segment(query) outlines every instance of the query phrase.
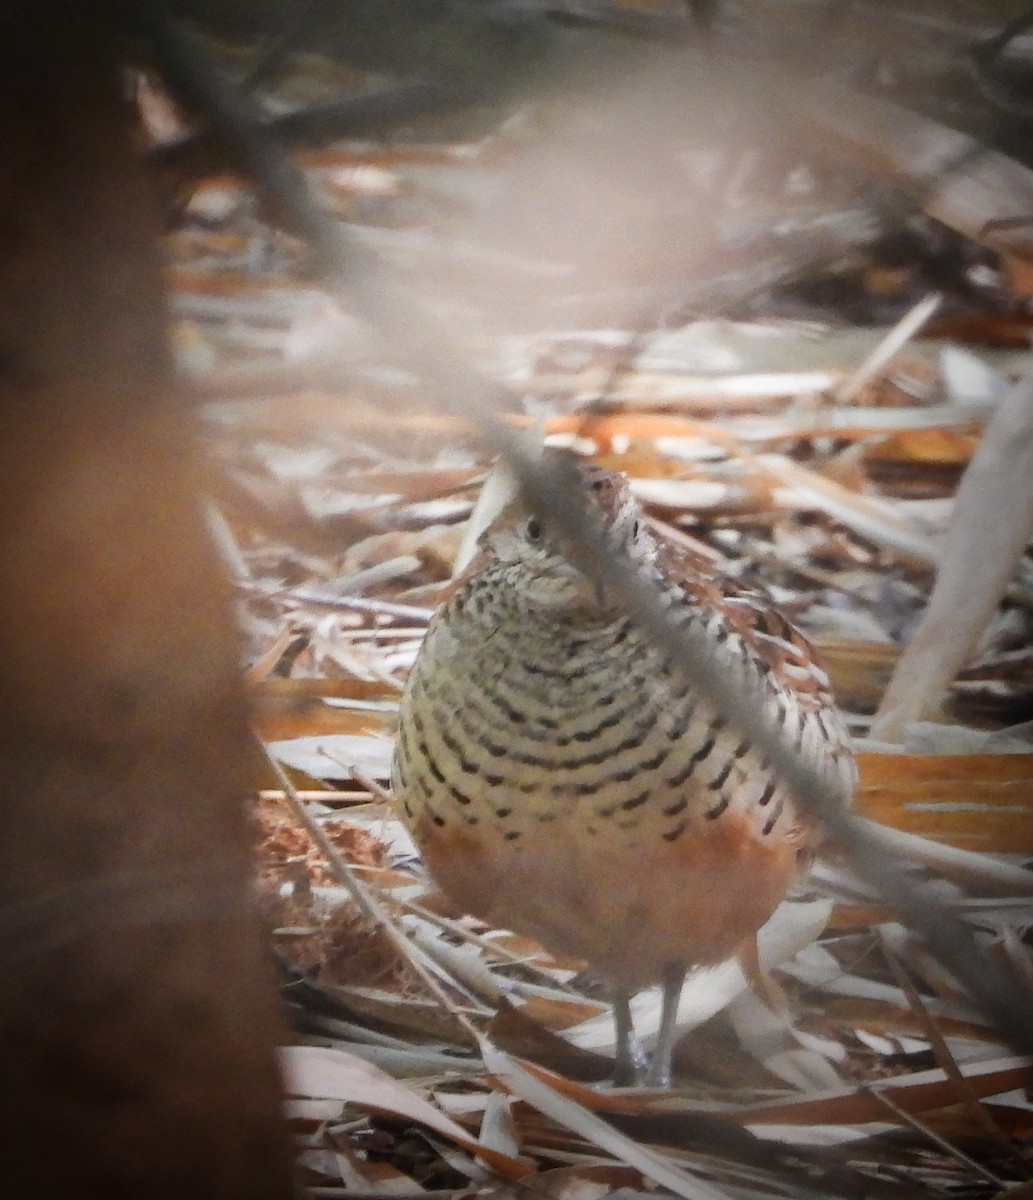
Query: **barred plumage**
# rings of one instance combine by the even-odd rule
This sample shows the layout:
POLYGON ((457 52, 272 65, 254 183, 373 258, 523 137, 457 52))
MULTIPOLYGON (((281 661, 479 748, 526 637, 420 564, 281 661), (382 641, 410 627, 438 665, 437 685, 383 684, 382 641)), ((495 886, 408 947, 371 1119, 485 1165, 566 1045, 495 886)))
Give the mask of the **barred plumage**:
MULTIPOLYGON (((403 697, 393 782, 401 810, 435 880, 464 910, 536 938, 554 951, 583 958, 612 983, 619 1003, 642 986, 662 980, 676 996, 686 969, 721 960, 752 938, 786 893, 812 846, 812 833, 757 751, 681 680, 660 652, 602 589, 573 568, 536 520, 514 503, 483 534, 478 556, 429 628, 403 697)), ((764 601, 714 579, 703 560, 651 534, 623 476, 585 465, 579 472, 611 542, 655 582, 678 621, 702 623, 728 668, 756 681, 788 739, 814 764, 852 785, 854 769, 848 739, 822 673, 805 638, 764 601)), ((670 1063, 657 1061, 651 1079, 662 1082, 670 1063)), ((669 1029, 656 1057, 670 1056, 669 1029)))

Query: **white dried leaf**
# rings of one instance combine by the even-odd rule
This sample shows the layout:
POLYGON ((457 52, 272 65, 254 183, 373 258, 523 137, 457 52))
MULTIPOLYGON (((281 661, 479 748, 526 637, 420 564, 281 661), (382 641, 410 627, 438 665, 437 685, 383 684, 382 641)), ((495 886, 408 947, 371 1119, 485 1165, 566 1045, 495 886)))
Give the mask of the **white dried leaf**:
POLYGON ((345 764, 376 780, 387 780, 390 776, 393 747, 388 739, 371 736, 336 734, 323 736, 306 737, 270 742, 268 747, 278 760, 288 766, 319 779, 341 778, 345 764))

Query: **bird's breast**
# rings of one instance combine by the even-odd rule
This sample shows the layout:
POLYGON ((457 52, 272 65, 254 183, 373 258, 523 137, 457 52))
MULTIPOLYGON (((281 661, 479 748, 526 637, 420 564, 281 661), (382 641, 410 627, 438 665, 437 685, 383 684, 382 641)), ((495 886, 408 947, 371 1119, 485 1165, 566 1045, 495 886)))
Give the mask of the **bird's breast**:
POLYGON ((619 620, 576 628, 486 628, 454 621, 431 632, 410 679, 402 709, 394 785, 431 874, 463 909, 536 937, 555 950, 586 958, 612 977, 634 984, 657 978, 666 961, 712 961, 730 952, 770 913, 794 874, 800 838, 795 814, 758 755, 645 644, 627 621, 619 620))

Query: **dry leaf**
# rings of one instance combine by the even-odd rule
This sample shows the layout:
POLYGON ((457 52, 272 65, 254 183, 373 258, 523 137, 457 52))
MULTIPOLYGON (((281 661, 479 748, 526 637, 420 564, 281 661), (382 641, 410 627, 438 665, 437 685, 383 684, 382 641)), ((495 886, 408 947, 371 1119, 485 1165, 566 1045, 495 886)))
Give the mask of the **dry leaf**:
POLYGON ((481 1146, 458 1125, 418 1094, 362 1059, 338 1050, 311 1046, 290 1046, 281 1049, 281 1064, 284 1072, 286 1091, 292 1096, 333 1099, 386 1113, 425 1125, 487 1162, 494 1169, 508 1179, 520 1179, 532 1169, 524 1160, 481 1146))

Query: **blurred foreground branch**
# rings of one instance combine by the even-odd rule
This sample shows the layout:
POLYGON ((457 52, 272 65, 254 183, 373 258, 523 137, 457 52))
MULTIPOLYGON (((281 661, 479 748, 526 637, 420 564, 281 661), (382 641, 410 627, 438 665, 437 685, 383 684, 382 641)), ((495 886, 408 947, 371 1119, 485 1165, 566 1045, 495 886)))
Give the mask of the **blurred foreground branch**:
POLYGON ((288 1200, 291 1179, 274 1050, 280 1031, 250 889, 250 860, 244 814, 246 721, 227 591, 201 517, 201 477, 188 404, 176 388, 166 347, 166 319, 151 190, 132 142, 130 110, 122 95, 117 30, 104 5, 47 2, 6 4, 0 15, 0 112, 4 237, 0 246, 0 709, 0 794, 3 798, 0 882, 0 1195, 6 1197, 180 1200, 288 1200))

